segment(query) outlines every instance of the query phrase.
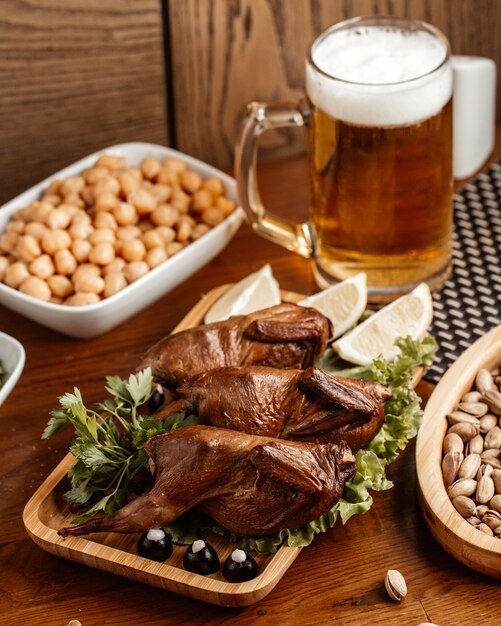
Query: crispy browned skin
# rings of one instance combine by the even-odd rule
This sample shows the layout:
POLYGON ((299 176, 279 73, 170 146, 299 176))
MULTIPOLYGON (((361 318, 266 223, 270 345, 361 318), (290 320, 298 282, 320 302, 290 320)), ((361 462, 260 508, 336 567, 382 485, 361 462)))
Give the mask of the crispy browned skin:
POLYGON ((303 369, 313 364, 323 351, 332 333, 332 324, 326 317, 314 309, 285 303, 244 316, 235 316, 225 321, 195 327, 165 337, 147 351, 136 370, 151 367, 155 379, 166 387, 174 388, 200 374, 215 368, 226 366, 254 365, 258 364, 278 368, 290 368, 303 369))
POLYGON ((346 444, 323 444, 292 442, 206 426, 192 426, 156 436, 147 441, 145 447, 155 467, 155 482, 150 491, 138 497, 111 516, 94 518, 80 525, 59 529, 59 535, 82 535, 97 531, 134 532, 167 525, 179 517, 182 513, 195 506, 210 515, 229 531, 241 536, 258 536, 276 532, 283 528, 297 528, 327 512, 341 497, 345 483, 355 472, 355 459, 346 444))
POLYGON ((379 430, 384 422, 384 401, 392 395, 389 387, 374 382, 335 377, 316 367, 311 367, 305 370, 281 370, 259 366, 246 367, 226 367, 212 370, 189 381, 176 390, 180 400, 162 407, 157 413, 159 420, 181 410, 195 413, 214 426, 233 429, 252 434, 277 437, 285 439, 321 442, 338 442, 344 439, 353 451, 368 444, 379 430))

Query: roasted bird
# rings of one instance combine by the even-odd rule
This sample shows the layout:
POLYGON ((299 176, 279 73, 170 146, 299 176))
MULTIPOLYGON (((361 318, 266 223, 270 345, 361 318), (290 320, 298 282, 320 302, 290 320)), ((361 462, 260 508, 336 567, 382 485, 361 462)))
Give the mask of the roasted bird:
POLYGON ((160 420, 178 411, 193 412, 212 425, 257 435, 277 437, 290 440, 336 443, 344 439, 352 450, 357 450, 370 442, 384 422, 384 403, 391 395, 390 387, 374 382, 335 377, 316 367, 311 367, 305 370, 281 370, 260 366, 245 367, 223 367, 205 373, 185 383, 176 390, 181 399, 160 408, 156 415, 160 420))
POLYGON ((148 440, 144 446, 155 469, 155 481, 151 490, 130 502, 111 516, 93 518, 82 524, 58 530, 60 535, 82 535, 97 531, 134 532, 167 525, 189 509, 196 506, 230 531, 240 536, 260 536, 276 532, 283 528, 297 528, 325 513, 335 504, 342 494, 345 482, 355 473, 355 460, 346 444, 320 444, 285 441, 206 426, 192 426, 158 435, 148 440))
POLYGON ((195 327, 165 337, 147 351, 137 369, 151 368, 156 382, 172 389, 200 374, 218 367, 257 364, 278 368, 296 368, 303 369, 313 364, 323 351, 332 333, 332 324, 324 315, 312 308, 285 303, 244 316, 234 316, 225 321, 195 327))

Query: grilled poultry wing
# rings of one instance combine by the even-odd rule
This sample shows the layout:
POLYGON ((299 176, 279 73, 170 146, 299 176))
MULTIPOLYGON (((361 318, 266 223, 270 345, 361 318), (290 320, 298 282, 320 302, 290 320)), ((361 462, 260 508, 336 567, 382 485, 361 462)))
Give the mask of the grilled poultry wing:
POLYGON ((160 420, 180 410, 196 413, 212 425, 257 435, 271 436, 285 439, 321 442, 338 442, 344 439, 352 450, 357 450, 370 442, 384 422, 384 401, 391 396, 390 388, 379 383, 331 376, 317 367, 311 367, 305 370, 281 370, 259 366, 247 367, 224 367, 210 371, 187 382, 177 389, 177 394, 181 399, 161 408, 156 415, 160 420))
POLYGON ((129 532, 142 531, 169 524, 190 508, 197 506, 230 531, 241 536, 258 536, 276 532, 283 528, 297 528, 327 512, 341 498, 345 482, 355 473, 355 460, 346 444, 323 444, 292 442, 206 426, 192 426, 158 435, 148 440, 144 446, 155 468, 155 482, 150 491, 138 497, 111 516, 93 518, 82 524, 60 530, 59 535, 82 535, 97 531, 129 532))
POLYGON ((218 367, 259 364, 277 368, 305 368, 313 364, 326 347, 327 342, 332 335, 332 323, 316 309, 285 303, 244 316, 234 316, 225 321, 195 327, 165 337, 147 351, 137 369, 151 368, 156 381, 171 389, 204 372, 218 367))

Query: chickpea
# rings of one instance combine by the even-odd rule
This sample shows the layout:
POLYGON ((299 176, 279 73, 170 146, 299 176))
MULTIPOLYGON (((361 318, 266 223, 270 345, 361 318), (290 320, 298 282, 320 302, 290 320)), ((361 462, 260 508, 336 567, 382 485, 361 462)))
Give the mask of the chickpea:
POLYGON ((9 286, 17 289, 21 284, 24 280, 30 276, 28 269, 25 263, 19 261, 15 262, 5 269, 4 282, 9 286))
POLYGON ((124 241, 140 237, 141 235, 141 231, 138 226, 132 225, 128 225, 126 226, 122 226, 117 229, 117 240, 124 241))
POLYGON ((65 211, 60 208, 53 208, 47 215, 44 220, 48 227, 52 229, 66 229, 70 223, 71 216, 65 211))
POLYGON ((21 292, 32 297, 48 302, 51 297, 51 291, 46 281, 36 276, 28 276, 21 284, 19 288, 21 292))
POLYGON ((94 201, 93 191, 92 187, 86 187, 88 186, 84 187, 80 193, 80 195, 85 205, 89 206, 93 205, 94 201))
POLYGON ((187 213, 189 209, 191 198, 189 195, 180 190, 177 190, 173 192, 170 200, 170 204, 177 209, 181 213, 187 213))
POLYGON ((157 175, 161 168, 161 164, 158 160, 154 158, 150 157, 143 159, 140 165, 142 171, 145 177, 149 179, 153 179, 157 175))
POLYGON ((147 263, 143 261, 134 261, 127 264, 124 270, 124 274, 126 278, 129 283, 133 282, 145 274, 149 271, 149 267, 147 263))
POLYGON ((138 223, 137 222, 139 219, 138 213, 133 205, 125 202, 120 202, 117 207, 113 210, 113 215, 116 223, 122 226, 138 223))
POLYGON ((192 227, 190 223, 187 219, 181 218, 180 219, 177 224, 177 240, 182 243, 187 241, 191 236, 192 231, 192 227))
POLYGON ((150 191, 153 196, 154 196, 158 203, 164 203, 168 201, 172 194, 172 189, 170 186, 163 184, 157 184, 153 185, 150 191))
POLYGON ((59 194, 62 186, 65 181, 61 179, 53 179, 49 184, 46 191, 49 193, 55 194, 59 194))
POLYGON ((219 197, 216 202, 216 206, 222 213, 225 218, 232 212, 233 212, 236 206, 234 202, 224 197, 219 197))
POLYGON ((201 212, 208 208, 212 206, 213 201, 213 197, 211 193, 206 189, 197 190, 193 196, 191 207, 194 212, 201 212))
POLYGON ((28 263, 32 261, 36 258, 41 255, 42 252, 40 246, 39 241, 33 237, 29 235, 24 235, 18 238, 16 247, 16 251, 19 257, 23 260, 28 263))
POLYGON ((113 211, 117 207, 119 203, 119 199, 116 195, 109 191, 102 193, 95 198, 95 209, 98 211, 113 211))
POLYGON ((170 257, 174 255, 180 251, 184 247, 183 244, 177 241, 173 241, 173 242, 167 244, 166 249, 166 250, 168 257, 170 257))
POLYGON ((59 229, 55 229, 53 230, 47 230, 42 237, 42 249, 49 254, 54 255, 57 251, 69 248, 71 244, 72 240, 69 233, 67 231, 59 229))
POLYGON ((83 275, 88 274, 99 277, 101 273, 101 269, 97 265, 89 263, 85 263, 78 265, 74 272, 72 278, 78 278, 83 275))
POLYGON ((0 256, 0 282, 3 282, 5 275, 5 273, 10 264, 8 259, 4 256, 0 256))
POLYGON ((166 226, 158 226, 155 230, 160 236, 162 239, 164 244, 170 243, 174 241, 176 237, 176 233, 174 229, 170 227, 166 226))
POLYGON ((73 286, 71 280, 66 276, 55 274, 47 278, 47 283, 54 297, 59 298, 65 298, 73 293, 73 286))
POLYGON ((150 268, 153 268, 160 264, 167 259, 167 254, 163 246, 158 246, 160 247, 155 247, 150 249, 147 253, 145 258, 146 262, 150 268))
POLYGON ((141 220, 137 225, 141 232, 141 234, 143 234, 153 229, 155 227, 149 219, 144 219, 146 220, 141 220))
POLYGON ((96 163, 96 167, 102 167, 112 171, 123 169, 125 166, 125 159, 122 157, 106 154, 102 154, 98 159, 96 163))
POLYGON ((72 194, 79 194, 85 187, 85 180, 83 176, 72 176, 60 181, 52 181, 54 182, 58 182, 59 184, 57 189, 51 189, 49 186, 49 190, 55 192, 59 192, 62 196, 66 196, 72 194))
POLYGON ((99 229, 104 228, 108 228, 112 230, 117 230, 117 223, 113 214, 105 212, 99 212, 96 216, 94 220, 94 226, 99 229))
POLYGON ((123 242, 121 252, 121 256, 127 261, 132 262, 137 261, 141 261, 145 258, 146 250, 144 243, 139 239, 131 239, 123 242))
POLYGON ((77 262, 81 263, 87 260, 89 255, 92 248, 92 244, 88 241, 84 239, 75 239, 72 243, 70 249, 75 258, 77 262))
POLYGON ((77 265, 77 261, 75 257, 70 250, 66 249, 65 250, 61 250, 55 253, 54 258, 55 265, 58 273, 64 275, 68 275, 73 274, 76 269, 77 265))
POLYGON ((166 158, 163 162, 164 166, 178 173, 185 172, 188 168, 187 164, 183 161, 179 159, 173 158, 166 158))
POLYGON ((61 200, 60 196, 57 194, 46 193, 42 196, 41 200, 50 204, 54 207, 56 207, 60 204, 61 200))
POLYGON ((94 245, 101 242, 107 242, 113 244, 116 242, 116 238, 115 231, 109 228, 97 228, 92 232, 88 238, 89 241, 94 245))
POLYGON ((79 194, 72 193, 65 195, 62 199, 62 204, 73 206, 77 208, 83 209, 85 206, 85 201, 81 198, 79 194))
POLYGON ((75 273, 72 278, 73 285, 76 292, 88 292, 98 294, 103 293, 105 284, 104 280, 101 276, 93 274, 95 273, 88 271, 86 272, 82 272, 75 277, 75 273))
POLYGON ((154 210, 151 214, 150 218, 154 225, 159 226, 167 226, 171 227, 175 224, 179 217, 179 211, 173 206, 166 204, 159 206, 155 211, 154 210))
POLYGON ((129 202, 134 205, 140 215, 145 215, 153 212, 157 207, 157 202, 154 196, 150 192, 145 189, 140 188, 128 197, 129 202))
POLYGON ((32 209, 31 204, 30 206, 21 208, 17 210, 14 214, 14 218, 21 221, 26 222, 32 220, 32 209))
POLYGON ((39 222, 44 222, 48 214, 53 210, 55 205, 50 202, 46 201, 38 202, 34 207, 32 211, 32 219, 39 222))
POLYGON ((113 194, 114 196, 118 196, 120 192, 121 188, 120 183, 114 176, 108 175, 103 177, 98 181, 95 184, 92 191, 93 195, 96 200, 102 195, 109 193, 113 194))
POLYGON ((99 181, 100 179, 105 177, 109 175, 109 171, 107 168, 100 166, 94 166, 86 171, 83 175, 85 180, 87 184, 93 185, 99 181))
POLYGON ((215 197, 222 195, 224 191, 223 183, 218 179, 213 177, 206 180, 203 184, 203 188, 207 190, 215 197))
POLYGON ((80 239, 86 239, 90 236, 94 229, 89 219, 82 218, 81 216, 75 216, 74 220, 69 229, 69 233, 71 237, 75 240, 80 239))
POLYGON ((124 259, 120 257, 116 257, 112 262, 102 268, 105 276, 106 276, 110 273, 122 273, 126 263, 124 259))
POLYGON ((82 207, 77 204, 66 202, 65 198, 65 202, 58 206, 58 210, 62 211, 68 215, 71 223, 74 219, 78 215, 86 214, 82 209, 82 207))
POLYGON ((103 241, 96 244, 92 249, 89 255, 89 260, 93 263, 97 265, 107 265, 113 261, 115 257, 115 250, 114 245, 106 241, 103 241))
POLYGON ((94 304, 100 301, 100 297, 96 293, 90 292, 84 292, 82 293, 76 293, 65 300, 64 304, 68 306, 84 306, 94 304))
POLYGON ((127 281, 124 274, 121 272, 111 272, 105 276, 105 280, 104 297, 109 297, 113 295, 123 289, 127 286, 127 281))
POLYGON ((203 211, 201 216, 202 222, 210 226, 216 226, 224 220, 224 216, 220 209, 213 207, 209 207, 203 211))
POLYGON ((44 224, 37 222, 29 222, 25 228, 25 234, 33 237, 39 241, 41 240, 44 234, 47 230, 47 228, 44 224))
POLYGON ((187 171, 180 174, 180 182, 183 189, 192 194, 196 191, 201 187, 203 182, 201 177, 196 173, 191 171, 187 171))
POLYGON ((121 188, 126 197, 133 193, 140 188, 141 180, 129 170, 127 170, 118 175, 118 180, 120 183, 121 188))
POLYGON ((200 223, 193 228, 192 232, 191 237, 194 241, 198 239, 203 235, 210 231, 210 227, 206 224, 200 223))
POLYGON ((5 233, 0 237, 0 251, 4 253, 11 253, 16 248, 18 241, 18 237, 17 233, 13 232, 5 233))
POLYGON ((45 280, 50 276, 55 273, 55 269, 54 264, 51 257, 47 254, 43 254, 30 263, 29 270, 31 274, 45 280))
POLYGON ((147 249, 152 249, 159 246, 163 247, 164 243, 163 239, 159 232, 155 229, 152 229, 142 234, 141 238, 147 249))
POLYGON ((179 183, 179 175, 176 171, 164 166, 162 167, 157 175, 157 183, 168 186, 179 183))
POLYGON ((25 227, 25 223, 21 220, 12 220, 7 224, 6 231, 7 232, 12 232, 18 234, 16 235, 21 235, 24 233, 25 227))

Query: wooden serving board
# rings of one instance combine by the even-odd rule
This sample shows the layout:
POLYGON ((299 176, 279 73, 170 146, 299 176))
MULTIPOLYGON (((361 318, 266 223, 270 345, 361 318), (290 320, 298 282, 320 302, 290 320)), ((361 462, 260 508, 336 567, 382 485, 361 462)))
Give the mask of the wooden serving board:
POLYGON ((469 567, 485 574, 501 578, 501 539, 488 536, 472 527, 454 508, 445 490, 441 469, 443 440, 448 427, 446 415, 454 409, 462 396, 471 389, 479 369, 484 368, 491 369, 501 364, 501 326, 498 326, 473 344, 461 356, 445 374, 433 392, 426 406, 422 425, 418 434, 416 449, 416 458, 418 499, 426 522, 434 536, 451 555, 469 567))
MULTIPOLYGON (((115 533, 99 533, 88 536, 63 538, 56 534, 59 528, 69 525, 74 515, 70 513, 63 496, 67 471, 75 458, 69 452, 30 499, 24 510, 23 519, 28 535, 43 549, 58 556, 62 557, 191 597, 216 604, 235 607, 248 605, 259 601, 273 589, 300 552, 300 548, 281 546, 275 555, 254 555, 260 567, 261 574, 251 581, 236 584, 226 582, 220 572, 209 576, 202 576, 188 572, 183 568, 182 559, 186 546, 174 546, 173 555, 164 563, 159 563, 137 556, 135 552, 138 535, 122 535, 115 533)), ((177 332, 200 324, 212 304, 228 289, 229 285, 224 285, 211 291, 200 300, 172 332, 177 332)), ((222 563, 237 545, 220 536, 211 534, 207 539, 216 549, 222 563)), ((282 291, 282 300, 296 302, 305 297, 299 294, 282 291)))

